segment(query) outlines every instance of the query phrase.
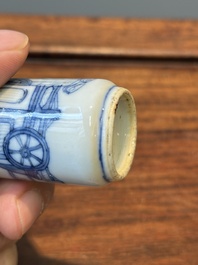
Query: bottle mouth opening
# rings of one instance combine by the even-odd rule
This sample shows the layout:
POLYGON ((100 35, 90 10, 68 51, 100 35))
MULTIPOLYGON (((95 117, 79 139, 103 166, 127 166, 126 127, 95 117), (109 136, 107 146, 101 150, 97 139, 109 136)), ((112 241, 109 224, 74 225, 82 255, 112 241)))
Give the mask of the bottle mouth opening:
POLYGON ((110 181, 114 181, 123 179, 128 173, 131 167, 135 151, 136 143, 137 130, 136 121, 136 111, 135 104, 133 98, 128 90, 121 88, 119 88, 117 93, 113 97, 110 107, 109 112, 108 127, 106 131, 106 135, 107 139, 106 143, 106 150, 108 155, 106 171, 106 178, 110 181))

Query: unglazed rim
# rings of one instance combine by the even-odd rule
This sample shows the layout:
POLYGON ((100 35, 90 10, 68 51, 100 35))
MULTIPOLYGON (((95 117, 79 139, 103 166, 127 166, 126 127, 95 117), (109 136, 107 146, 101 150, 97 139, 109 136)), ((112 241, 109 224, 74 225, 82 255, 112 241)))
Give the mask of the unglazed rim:
POLYGON ((136 114, 136 110, 134 100, 132 96, 129 91, 123 88, 119 87, 114 87, 108 94, 104 108, 103 121, 102 140, 102 144, 103 162, 102 160, 104 177, 108 181, 117 181, 125 178, 129 171, 133 160, 135 151, 137 134, 136 114))

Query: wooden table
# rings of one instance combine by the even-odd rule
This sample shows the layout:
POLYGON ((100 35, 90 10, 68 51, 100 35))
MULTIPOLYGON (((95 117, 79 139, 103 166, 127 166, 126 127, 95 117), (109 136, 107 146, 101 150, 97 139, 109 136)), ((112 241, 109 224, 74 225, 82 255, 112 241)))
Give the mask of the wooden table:
POLYGON ((198 259, 198 21, 171 21, 116 19, 76 18, 0 15, 0 27, 19 30, 28 34, 32 44, 29 59, 16 77, 31 77, 104 78, 112 81, 131 90, 136 101, 138 118, 138 137, 136 154, 131 171, 124 181, 100 188, 83 187, 66 185, 57 185, 54 199, 51 205, 23 239, 19 243, 19 265, 102 265, 107 264, 118 265, 198 265, 198 259))

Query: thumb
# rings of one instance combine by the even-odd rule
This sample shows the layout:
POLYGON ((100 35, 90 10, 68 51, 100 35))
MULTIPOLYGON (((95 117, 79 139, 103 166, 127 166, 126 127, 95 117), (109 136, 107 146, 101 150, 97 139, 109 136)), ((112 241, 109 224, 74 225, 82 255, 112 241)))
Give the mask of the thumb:
POLYGON ((0 86, 1 86, 11 78, 23 64, 27 56, 29 48, 29 41, 28 37, 24 34, 19 32, 8 30, 0 30, 0 86))

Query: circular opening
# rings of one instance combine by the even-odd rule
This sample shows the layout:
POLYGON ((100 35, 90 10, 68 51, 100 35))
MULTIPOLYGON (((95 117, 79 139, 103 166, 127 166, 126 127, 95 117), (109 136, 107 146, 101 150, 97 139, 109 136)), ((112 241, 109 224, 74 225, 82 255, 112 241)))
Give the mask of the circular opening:
POLYGON ((116 176, 114 178, 120 179, 125 177, 130 169, 134 154, 135 150, 136 140, 136 116, 135 105, 132 97, 130 93, 126 91, 120 95, 117 100, 114 110, 115 115, 114 116, 113 126, 112 139, 112 156, 114 168, 116 172, 116 176))

